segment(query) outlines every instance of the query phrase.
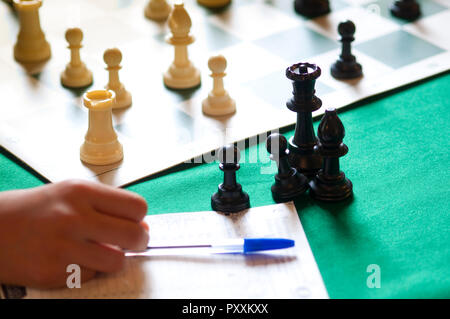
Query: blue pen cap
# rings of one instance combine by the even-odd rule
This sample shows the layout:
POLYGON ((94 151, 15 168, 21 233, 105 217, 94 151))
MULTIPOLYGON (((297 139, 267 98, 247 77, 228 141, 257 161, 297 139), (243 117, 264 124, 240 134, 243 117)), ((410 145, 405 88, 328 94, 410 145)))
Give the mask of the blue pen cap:
POLYGON ((245 253, 259 251, 280 249, 292 247, 295 245, 295 241, 290 239, 278 238, 245 238, 244 241, 243 252, 245 253))

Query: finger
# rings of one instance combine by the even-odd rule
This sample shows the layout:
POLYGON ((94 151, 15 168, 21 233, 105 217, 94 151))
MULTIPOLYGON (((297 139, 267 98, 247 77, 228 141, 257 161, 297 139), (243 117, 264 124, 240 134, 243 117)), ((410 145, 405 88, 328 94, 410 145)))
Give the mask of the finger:
POLYGON ((84 267, 80 267, 81 277, 81 283, 84 283, 92 279, 97 275, 98 271, 94 270, 84 267))
POLYGON ((147 247, 149 237, 148 233, 143 226, 139 223, 106 215, 104 215, 94 211, 86 217, 86 220, 82 227, 79 227, 78 231, 84 239, 100 243, 118 246, 123 249, 137 250, 144 249, 147 247))
POLYGON ((83 269, 87 270, 86 272, 81 274, 83 280, 88 280, 95 276, 95 272, 104 272, 108 273, 121 271, 125 264, 125 253, 115 248, 86 241, 82 242, 72 243, 68 249, 68 259, 79 265, 83 269))
POLYGON ((84 198, 98 211, 104 214, 128 219, 134 221, 141 221, 145 216, 147 212, 147 204, 144 198, 135 193, 99 183, 90 182, 82 185, 81 188, 86 188, 83 194, 84 198))
POLYGON ((140 223, 143 228, 148 232, 149 232, 149 226, 146 221, 141 221, 140 223))

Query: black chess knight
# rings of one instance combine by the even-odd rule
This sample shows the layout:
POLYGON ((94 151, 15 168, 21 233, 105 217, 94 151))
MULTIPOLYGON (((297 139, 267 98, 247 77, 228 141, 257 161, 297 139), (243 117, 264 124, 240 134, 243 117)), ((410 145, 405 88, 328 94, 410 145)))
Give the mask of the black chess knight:
POLYGON ((277 163, 278 172, 275 176, 275 182, 271 188, 272 196, 276 202, 283 202, 290 201, 303 194, 308 190, 308 180, 304 175, 299 173, 295 168, 292 168, 288 161, 288 155, 289 151, 287 149, 288 144, 286 139, 282 134, 274 133, 268 137, 266 144, 267 151, 271 154, 270 158, 277 163))
POLYGON ((308 63, 298 63, 287 68, 286 73, 287 78, 293 81, 293 96, 286 104, 289 110, 297 113, 297 121, 293 138, 289 140, 289 161, 291 165, 308 178, 312 178, 321 167, 322 163, 322 157, 313 151, 317 141, 314 131, 312 119, 312 112, 318 110, 322 104, 321 100, 315 95, 315 81, 321 74, 321 70, 317 65, 308 63))
POLYGON ((350 79, 357 78, 362 76, 362 67, 356 60, 355 56, 351 52, 351 42, 354 41, 354 35, 356 28, 353 22, 349 20, 340 23, 338 27, 338 32, 341 36, 342 50, 341 54, 336 62, 332 64, 331 69, 331 73, 334 78, 339 79, 350 79))
POLYGON ((330 202, 340 201, 349 198, 353 195, 353 186, 351 182, 340 169, 339 158, 347 154, 349 148, 342 142, 345 135, 345 130, 343 125, 337 114, 335 109, 327 109, 319 125, 318 130, 319 144, 315 147, 315 151, 323 157, 323 167, 310 182, 310 196, 318 200, 330 202))
POLYGON ((219 168, 224 172, 224 182, 218 186, 218 190, 211 198, 211 205, 213 210, 216 211, 228 213, 232 213, 241 211, 250 207, 249 197, 248 194, 243 191, 241 186, 236 179, 236 172, 240 167, 239 163, 240 157, 240 151, 235 145, 227 145, 218 150, 218 158, 220 162, 219 168))

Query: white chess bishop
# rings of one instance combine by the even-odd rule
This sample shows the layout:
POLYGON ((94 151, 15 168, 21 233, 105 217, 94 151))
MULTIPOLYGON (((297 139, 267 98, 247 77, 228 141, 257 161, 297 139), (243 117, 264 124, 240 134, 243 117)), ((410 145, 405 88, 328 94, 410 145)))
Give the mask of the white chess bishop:
POLYGON ((112 90, 95 90, 87 92, 83 96, 83 103, 89 110, 89 123, 88 130, 85 136, 85 140, 80 149, 80 158, 83 162, 94 165, 106 165, 115 163, 123 159, 123 148, 118 139, 112 123, 112 109, 116 95, 112 90))
POLYGON ((226 73, 224 72, 227 66, 227 62, 224 56, 219 55, 211 57, 208 61, 208 66, 212 73, 210 75, 213 79, 213 87, 209 94, 207 98, 203 100, 202 105, 202 110, 204 114, 212 116, 219 116, 228 115, 234 113, 236 109, 235 101, 230 97, 228 93, 224 88, 223 78, 225 77, 226 73))
POLYGON ((168 43, 174 46, 174 60, 167 71, 164 75, 164 82, 167 87, 174 89, 186 89, 198 86, 201 82, 200 72, 191 62, 188 57, 188 53, 187 46, 194 42, 194 37, 189 34, 192 23, 190 18, 182 2, 180 2, 175 4, 168 21, 172 36, 167 39, 168 43))
POLYGON ((167 0, 150 0, 145 8, 145 16, 149 19, 156 21, 166 21, 169 16, 172 9, 172 7, 168 4, 167 0))
POLYGON ((119 71, 121 68, 120 63, 122 60, 122 54, 120 50, 116 48, 108 49, 104 52, 104 61, 107 65, 106 69, 109 73, 109 80, 106 86, 106 90, 113 90, 116 95, 115 103, 113 105, 113 109, 125 108, 131 106, 132 102, 132 98, 131 93, 126 90, 124 85, 120 82, 119 77, 119 71))
POLYGON ((14 56, 17 61, 23 63, 33 63, 44 62, 50 59, 51 55, 51 51, 50 46, 45 37, 40 25, 39 14, 39 9, 42 4, 42 0, 14 0, 14 6, 18 14, 20 27, 16 43, 14 46, 14 56))
POLYGON ((64 86, 74 88, 78 88, 85 87, 93 83, 93 78, 92 73, 81 60, 80 55, 80 50, 82 47, 81 42, 83 38, 83 34, 80 28, 72 28, 67 30, 65 35, 66 39, 69 44, 68 48, 70 49, 71 53, 71 58, 65 69, 61 74, 61 82, 64 86))

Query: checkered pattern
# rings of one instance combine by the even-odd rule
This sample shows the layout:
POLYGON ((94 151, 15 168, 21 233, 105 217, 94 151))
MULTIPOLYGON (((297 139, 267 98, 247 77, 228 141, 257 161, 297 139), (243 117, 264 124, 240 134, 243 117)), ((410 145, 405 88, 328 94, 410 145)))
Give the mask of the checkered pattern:
MULTIPOLYGON (((235 0, 226 10, 210 11, 198 5, 195 0, 187 0, 185 5, 192 19, 192 32, 197 41, 189 47, 190 58, 203 74, 201 89, 175 92, 163 87, 162 74, 173 60, 173 48, 164 41, 169 32, 167 24, 153 22, 144 18, 143 9, 148 0, 94 0, 45 0, 40 12, 42 27, 52 47, 52 58, 40 76, 27 77, 12 58, 12 49, 18 30, 17 18, 7 4, 0 4, 0 69, 0 96, 7 96, 7 107, 0 108, 0 143, 48 179, 56 181, 72 177, 91 179, 118 186, 123 185, 219 147, 225 143, 244 139, 294 122, 295 114, 287 110, 284 103, 291 96, 291 85, 284 75, 286 67, 301 60, 316 63, 323 69, 316 86, 317 94, 323 101, 324 106, 342 107, 359 100, 450 69, 450 40, 445 32, 450 24, 450 3, 446 0, 420 0, 423 16, 413 24, 391 17, 388 8, 392 0, 331 0, 331 14, 313 19, 307 19, 295 13, 292 0, 235 0), (70 58, 63 32, 72 25, 80 26, 84 32, 82 59, 94 73, 94 88, 102 88, 108 82, 102 55, 106 48, 119 47, 123 54, 121 80, 134 97, 131 109, 114 113, 115 126, 125 150, 125 160, 121 163, 106 167, 88 167, 79 162, 78 147, 81 143, 87 126, 87 110, 81 105, 81 96, 86 90, 69 90, 60 86, 59 75, 70 58), (229 61, 224 85, 237 103, 237 114, 224 120, 205 117, 201 111, 201 102, 207 95, 212 85, 206 60, 213 54, 223 54, 229 61), (352 52, 363 66, 364 78, 338 82, 329 75, 329 68, 341 51, 336 30, 338 23, 347 19, 354 21, 357 28, 352 52)), ((323 113, 323 108, 313 115, 323 113)))

